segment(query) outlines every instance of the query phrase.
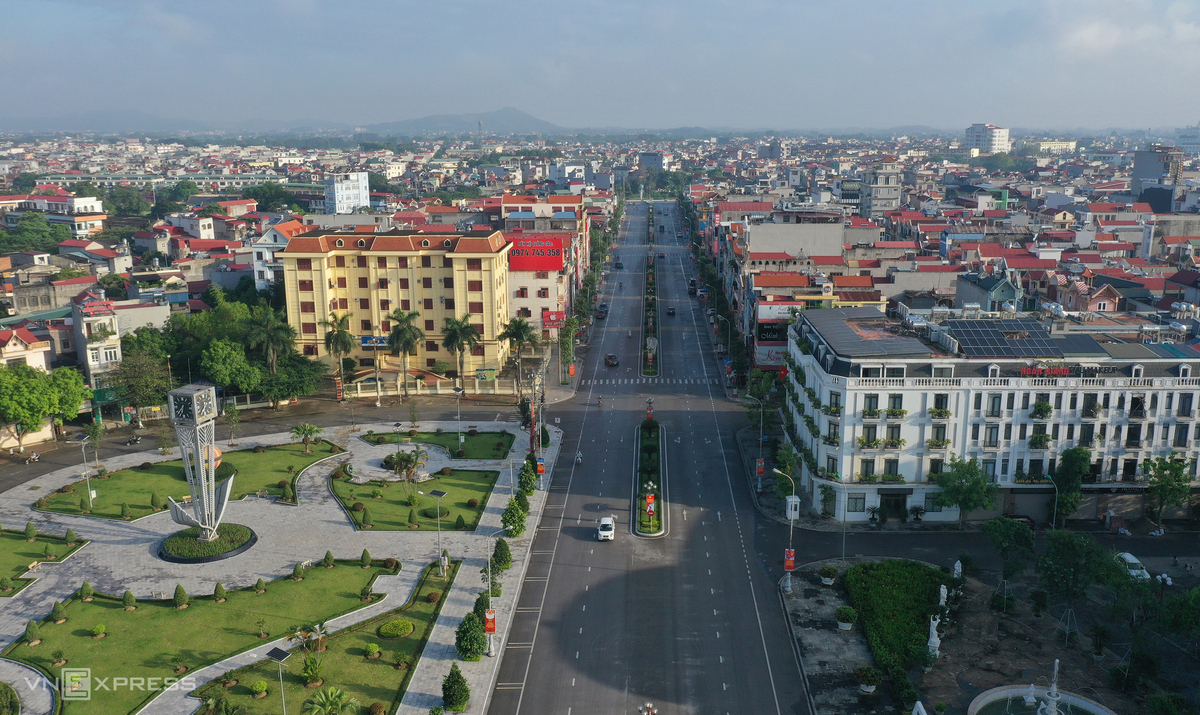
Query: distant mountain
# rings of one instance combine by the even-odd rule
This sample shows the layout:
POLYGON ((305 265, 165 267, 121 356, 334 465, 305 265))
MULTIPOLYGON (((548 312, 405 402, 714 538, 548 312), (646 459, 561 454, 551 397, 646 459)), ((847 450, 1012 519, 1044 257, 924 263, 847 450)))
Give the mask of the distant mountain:
POLYGON ((135 133, 148 131, 169 132, 193 132, 210 130, 210 125, 181 117, 164 117, 134 110, 108 112, 100 111, 70 114, 51 117, 24 118, 0 117, 0 131, 40 133, 75 132, 110 134, 135 133))
POLYGON ((566 131, 562 127, 540 119, 512 107, 507 107, 489 112, 446 115, 434 115, 413 119, 367 125, 365 130, 386 135, 464 134, 477 132, 481 121, 484 133, 499 134, 558 134, 566 131))

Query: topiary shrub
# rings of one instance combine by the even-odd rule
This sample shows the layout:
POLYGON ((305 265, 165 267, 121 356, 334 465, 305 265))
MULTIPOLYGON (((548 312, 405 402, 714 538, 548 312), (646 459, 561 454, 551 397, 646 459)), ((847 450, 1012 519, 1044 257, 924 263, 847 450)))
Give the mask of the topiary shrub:
POLYGON ((468 436, 474 437, 478 435, 478 433, 477 429, 473 428, 472 428, 467 431, 468 436))
POLYGON ((235 475, 237 470, 233 465, 226 461, 223 461, 217 468, 214 475, 216 480, 224 480, 235 475))
POLYGON ((433 506, 421 510, 421 515, 426 518, 432 519, 436 519, 440 517, 447 517, 449 514, 449 510, 444 507, 433 506))
POLYGON ((138 467, 138 469, 143 470, 148 470, 152 468, 153 464, 149 462, 142 462, 138 467))
POLYGON ((62 493, 72 493, 75 491, 75 487, 74 483, 69 483, 62 486, 59 491, 62 493))
POLYGON ((375 702, 370 705, 369 711, 370 715, 383 715, 386 711, 386 706, 381 702, 375 702))
POLYGON ((467 507, 471 509, 476 509, 479 505, 479 500, 475 498, 472 498, 467 501, 467 507))
POLYGON ((333 454, 337 454, 342 451, 340 447, 336 445, 331 444, 329 448, 329 453, 333 454))
POLYGON ((461 514, 457 516, 455 523, 455 528, 459 530, 465 529, 466 525, 464 517, 461 514))
POLYGON ((444 476, 449 476, 452 471, 451 467, 446 466, 440 469, 440 474, 444 476))
POLYGON ((277 483, 277 487, 280 489, 286 488, 285 487, 290 484, 290 480, 280 480, 277 483))
POLYGON ((253 453, 260 454, 265 452, 265 448, 260 445, 258 445, 253 448, 253 453))
POLYGON ((418 430, 414 429, 409 429, 408 432, 409 437, 416 437, 418 434, 418 430))
POLYGON ((352 510, 356 512, 362 512, 365 508, 365 504, 361 502, 356 502, 352 504, 352 510))
POLYGON ((441 594, 439 591, 430 591, 426 597, 427 602, 431 604, 437 603, 440 598, 441 594))
POLYGON ((410 621, 403 619, 396 619, 387 622, 380 626, 378 632, 379 636, 385 638, 399 638, 404 637, 412 633, 414 629, 414 624, 410 621))
POLYGON ((392 570, 396 570, 399 565, 398 560, 392 557, 389 557, 384 560, 384 565, 386 569, 392 570))

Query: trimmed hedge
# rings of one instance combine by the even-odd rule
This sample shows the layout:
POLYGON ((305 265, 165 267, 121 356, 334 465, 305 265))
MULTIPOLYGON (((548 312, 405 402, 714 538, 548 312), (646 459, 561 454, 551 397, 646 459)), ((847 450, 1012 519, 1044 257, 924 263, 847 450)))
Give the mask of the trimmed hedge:
POLYGON ((414 628, 414 624, 410 621, 403 619, 397 619, 388 622, 379 627, 378 633, 381 638, 399 638, 407 636, 413 632, 414 628))
POLYGON ((874 659, 881 669, 905 668, 916 663, 926 648, 930 616, 939 612, 940 586, 946 582, 946 576, 939 570, 916 561, 891 559, 883 561, 855 565, 846 571, 844 581, 852 603, 857 612, 874 659))
POLYGON ((210 542, 201 542, 197 540, 200 530, 194 527, 177 532, 166 539, 163 543, 163 550, 174 556, 185 558, 196 558, 213 556, 225 553, 243 545, 252 537, 250 528, 237 524, 223 523, 218 526, 216 539, 210 542))

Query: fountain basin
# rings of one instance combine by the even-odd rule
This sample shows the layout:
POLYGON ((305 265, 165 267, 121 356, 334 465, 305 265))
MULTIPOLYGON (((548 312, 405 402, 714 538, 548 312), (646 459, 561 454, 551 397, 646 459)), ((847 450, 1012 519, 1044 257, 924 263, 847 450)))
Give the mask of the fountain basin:
MULTIPOLYGON (((1029 692, 1029 685, 1019 686, 1014 685, 994 688, 982 693, 971 702, 967 711, 968 715, 1003 715, 1007 713, 1027 713, 1031 715, 1037 711, 1036 706, 1026 707, 1023 699, 1029 692)), ((1114 711, 1094 701, 1075 694, 1059 690, 1059 711, 1064 714, 1117 715, 1114 711)), ((1048 689, 1034 687, 1033 692, 1039 703, 1046 701, 1048 689)))

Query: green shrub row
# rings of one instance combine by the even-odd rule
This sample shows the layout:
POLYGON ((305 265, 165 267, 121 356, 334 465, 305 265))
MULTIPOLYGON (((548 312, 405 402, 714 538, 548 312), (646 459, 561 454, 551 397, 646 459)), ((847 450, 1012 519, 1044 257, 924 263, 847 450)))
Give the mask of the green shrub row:
POLYGON ((903 669, 919 661, 926 649, 930 616, 939 612, 940 586, 946 582, 946 576, 937 569, 911 560, 890 559, 886 561, 858 564, 845 571, 844 581, 852 604, 857 611, 870 649, 877 664, 882 670, 903 669))
POLYGON ((174 556, 184 558, 199 558, 213 556, 225 553, 245 544, 251 537, 252 533, 249 528, 238 524, 224 523, 218 526, 216 539, 209 542, 201 542, 197 540, 200 530, 195 527, 179 531, 165 539, 163 543, 163 550, 174 556))

